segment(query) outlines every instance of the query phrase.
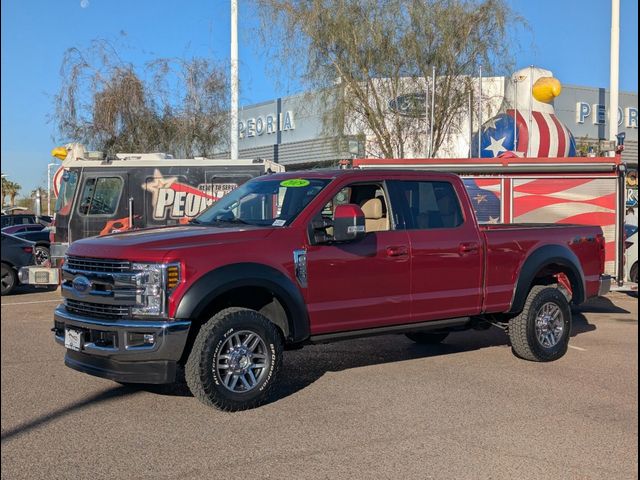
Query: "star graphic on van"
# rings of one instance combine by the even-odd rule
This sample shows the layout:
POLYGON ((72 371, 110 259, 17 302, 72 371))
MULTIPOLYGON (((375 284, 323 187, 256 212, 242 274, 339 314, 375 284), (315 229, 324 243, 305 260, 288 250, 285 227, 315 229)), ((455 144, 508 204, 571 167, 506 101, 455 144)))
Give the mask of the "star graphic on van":
POLYGON ((153 194, 152 205, 156 205, 158 199, 158 195, 161 189, 166 188, 170 188, 178 179, 178 177, 164 177, 161 172, 157 169, 155 169, 152 179, 147 178, 146 182, 142 186, 142 188, 149 192, 153 194))

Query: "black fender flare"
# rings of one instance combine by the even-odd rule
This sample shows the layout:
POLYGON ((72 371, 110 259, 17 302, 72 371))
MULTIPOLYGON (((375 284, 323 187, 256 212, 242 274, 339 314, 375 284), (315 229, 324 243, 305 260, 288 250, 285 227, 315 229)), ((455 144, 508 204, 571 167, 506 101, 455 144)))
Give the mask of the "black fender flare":
POLYGON ((181 299, 176 310, 175 319, 192 320, 199 317, 210 303, 223 294, 239 287, 259 287, 267 289, 277 297, 286 311, 289 321, 289 337, 292 342, 296 343, 306 340, 310 335, 310 329, 307 309, 301 292, 291 279, 273 267, 257 263, 238 263, 220 267, 205 274, 189 287, 187 291, 181 299))
POLYGON ((536 274, 544 268, 550 265, 558 265, 569 271, 569 280, 572 286, 573 302, 577 305, 585 302, 585 293, 586 289, 583 269, 578 258, 568 247, 560 245, 546 245, 537 249, 526 258, 520 272, 516 285, 509 313, 519 313, 523 308, 536 274))

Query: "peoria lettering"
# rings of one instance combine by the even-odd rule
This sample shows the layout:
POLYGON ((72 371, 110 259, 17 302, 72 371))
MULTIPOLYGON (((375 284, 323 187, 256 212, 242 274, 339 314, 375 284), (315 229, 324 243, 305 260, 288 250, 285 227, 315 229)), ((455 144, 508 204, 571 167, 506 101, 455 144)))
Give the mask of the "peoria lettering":
POLYGON ((194 217, 198 215, 216 201, 237 187, 237 184, 201 184, 196 188, 181 183, 175 182, 168 188, 161 188, 158 193, 157 200, 154 210, 154 219, 158 219, 171 218, 194 217))

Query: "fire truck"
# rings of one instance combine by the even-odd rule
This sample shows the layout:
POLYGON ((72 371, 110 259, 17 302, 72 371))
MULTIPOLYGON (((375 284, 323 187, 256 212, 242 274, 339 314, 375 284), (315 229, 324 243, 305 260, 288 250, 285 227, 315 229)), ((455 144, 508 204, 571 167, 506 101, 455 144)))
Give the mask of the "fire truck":
POLYGON ((619 287, 623 286, 625 239, 624 229, 625 207, 625 178, 626 166, 619 155, 608 157, 524 158, 509 154, 496 158, 432 159, 353 159, 352 168, 402 168, 454 172, 462 177, 471 198, 479 223, 557 223, 601 226, 606 238, 606 273, 614 277, 619 287))
POLYGON ((157 226, 185 224, 198 215, 213 203, 248 180, 257 176, 284 171, 284 167, 272 161, 261 159, 231 161, 198 157, 190 159, 177 159, 165 153, 121 153, 109 158, 101 152, 89 152, 81 144, 70 144, 52 151, 52 155, 63 160, 61 179, 55 211, 54 221, 50 229, 50 265, 25 267, 19 271, 20 283, 38 285, 57 285, 59 281, 59 268, 70 243, 83 238, 157 226))

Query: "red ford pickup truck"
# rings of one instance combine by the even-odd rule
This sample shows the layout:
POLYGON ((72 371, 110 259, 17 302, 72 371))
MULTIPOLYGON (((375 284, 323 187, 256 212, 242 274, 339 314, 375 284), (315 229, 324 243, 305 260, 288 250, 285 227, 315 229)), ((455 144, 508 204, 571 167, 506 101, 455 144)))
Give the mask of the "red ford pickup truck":
POLYGON ((507 332, 515 355, 531 361, 553 361, 567 351, 571 326, 570 302, 577 304, 608 291, 610 282, 604 274, 604 236, 597 226, 511 224, 479 226, 462 180, 451 174, 403 171, 320 170, 316 171, 266 175, 247 182, 215 203, 189 225, 146 229, 77 241, 71 245, 64 263, 62 285, 63 303, 56 308, 53 331, 57 342, 66 347, 65 365, 79 371, 125 383, 172 383, 183 373, 190 390, 204 403, 228 411, 255 407, 267 400, 281 372, 283 350, 310 344, 384 333, 402 333, 418 343, 441 343, 450 331, 496 326, 507 332))

